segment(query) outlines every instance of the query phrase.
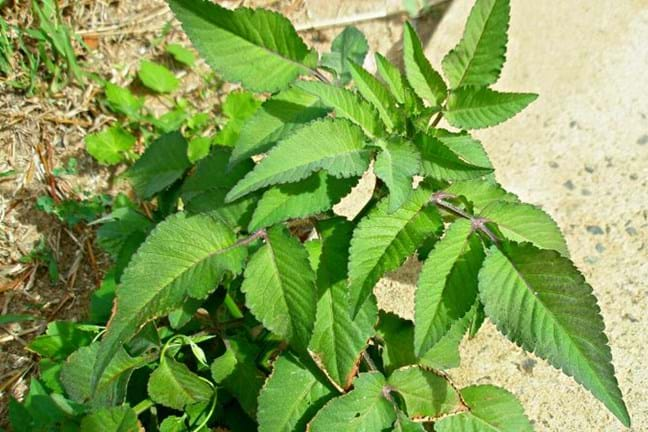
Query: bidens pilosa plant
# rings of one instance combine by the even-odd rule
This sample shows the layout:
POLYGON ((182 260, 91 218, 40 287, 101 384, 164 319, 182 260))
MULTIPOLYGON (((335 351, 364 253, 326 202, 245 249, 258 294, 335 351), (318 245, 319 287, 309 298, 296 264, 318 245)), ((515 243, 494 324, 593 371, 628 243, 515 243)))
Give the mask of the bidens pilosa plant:
POLYGON ((69 397, 96 410, 81 425, 142 422, 148 428, 168 431, 204 430, 221 425, 231 430, 292 431, 529 431, 533 428, 513 394, 492 385, 455 386, 444 371, 459 365, 458 347, 465 334, 474 335, 488 317, 507 338, 568 374, 593 394, 625 425, 631 423, 615 376, 602 318, 590 286, 570 260, 566 244, 556 224, 543 210, 523 202, 496 183, 489 158, 470 130, 494 126, 514 116, 537 98, 535 94, 493 90, 506 58, 509 0, 477 0, 468 18, 463 37, 441 62, 445 79, 428 63, 415 29, 405 23, 403 38, 403 70, 376 53, 377 76, 362 68, 368 45, 357 29, 347 28, 333 43, 332 52, 322 56, 306 46, 286 17, 266 10, 228 10, 205 0, 169 0, 170 6, 199 53, 220 76, 258 94, 259 106, 240 126, 233 147, 218 145, 193 166, 187 157, 187 143, 180 132, 167 133, 151 143, 127 173, 140 200, 156 200, 155 225, 131 206, 111 225, 117 259, 129 262, 119 279, 113 313, 103 337, 72 354, 62 369, 62 381, 69 397), (413 322, 379 310, 373 290, 379 279, 414 255, 423 262, 416 289, 413 322), (370 169, 378 179, 371 198, 352 221, 336 215, 332 209, 370 169), (453 130, 438 127, 443 118, 453 130))

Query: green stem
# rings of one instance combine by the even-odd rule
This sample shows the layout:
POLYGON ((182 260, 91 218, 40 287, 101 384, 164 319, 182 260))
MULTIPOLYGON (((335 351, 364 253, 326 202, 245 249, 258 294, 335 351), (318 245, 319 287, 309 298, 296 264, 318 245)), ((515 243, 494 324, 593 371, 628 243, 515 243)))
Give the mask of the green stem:
POLYGON ((244 318, 243 312, 241 310, 233 299, 228 292, 225 296, 224 303, 225 306, 229 312, 231 316, 235 319, 240 319, 244 318))
POLYGON ((138 416, 142 413, 146 411, 154 405, 153 401, 149 399, 144 399, 136 405, 133 409, 138 416))

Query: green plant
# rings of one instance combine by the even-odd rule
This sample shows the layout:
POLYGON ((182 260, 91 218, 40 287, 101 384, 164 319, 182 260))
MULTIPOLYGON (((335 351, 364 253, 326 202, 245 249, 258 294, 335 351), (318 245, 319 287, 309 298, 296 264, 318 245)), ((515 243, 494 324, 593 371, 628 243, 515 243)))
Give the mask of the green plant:
MULTIPOLYGON (((360 66, 366 48, 353 30, 345 31, 324 63, 336 83, 321 69, 317 54, 305 45, 287 19, 271 11, 246 9, 228 10, 206 1, 169 0, 172 9, 203 58, 222 76, 266 97, 259 105, 248 92, 231 102, 246 113, 240 122, 228 121, 233 134, 209 147, 209 155, 192 164, 187 139, 178 131, 166 133, 152 142, 125 173, 142 205, 121 198, 98 232, 98 241, 115 261, 93 301, 91 316, 99 326, 110 315, 106 329, 59 322, 29 346, 51 362, 64 361, 57 379, 43 385, 35 379, 25 405, 11 403, 11 415, 28 430, 62 425, 89 430, 137 430, 139 421, 147 430, 194 431, 220 426, 236 431, 360 431, 527 431, 533 428, 516 398, 506 390, 488 384, 457 388, 444 371, 459 365, 458 346, 466 333, 473 336, 488 317, 507 338, 572 376, 606 406, 626 426, 631 422, 617 383, 599 309, 590 286, 569 259, 567 247, 556 224, 543 210, 523 202, 496 183, 487 153, 468 130, 493 126, 516 115, 536 98, 535 94, 501 92, 489 88, 499 77, 505 58, 510 5, 508 0, 476 0, 461 41, 442 61, 446 81, 428 63, 415 30, 407 23, 404 32, 404 74, 384 57, 376 56, 380 80, 360 66), (379 279, 415 254, 424 262, 416 288, 414 322, 380 310, 372 291, 379 279), (352 221, 335 215, 332 209, 370 168, 379 179, 367 204, 352 221), (49 407, 55 420, 34 416, 37 407, 49 407), (438 127, 443 118, 458 131, 438 127), (350 77, 354 89, 341 86, 350 77)), ((126 105, 138 112, 142 104, 127 97, 126 105)))

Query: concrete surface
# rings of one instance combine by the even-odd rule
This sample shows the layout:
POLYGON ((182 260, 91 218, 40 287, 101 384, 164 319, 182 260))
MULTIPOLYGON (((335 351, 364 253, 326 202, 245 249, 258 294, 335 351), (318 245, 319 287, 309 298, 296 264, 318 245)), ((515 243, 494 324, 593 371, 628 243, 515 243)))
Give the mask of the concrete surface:
MULTIPOLYGON (((648 73, 648 0, 513 0, 508 58, 502 77, 495 87, 507 91, 534 91, 541 97, 522 114, 502 125, 476 133, 488 150, 495 166, 498 180, 524 200, 541 206, 554 216, 565 234, 575 263, 585 274, 597 295, 604 317, 619 381, 633 421, 632 431, 648 431, 648 281, 648 73)), ((572 380, 538 359, 524 353, 497 333, 493 325, 486 325, 475 340, 463 342, 461 367, 450 374, 462 385, 486 382, 504 386, 519 397, 538 431, 626 431, 601 404, 572 380)), ((454 0, 427 48, 427 55, 438 70, 442 56, 459 40, 472 0, 454 0)), ((402 313, 411 314, 412 281, 416 278, 416 266, 410 266, 395 280, 386 280, 379 291, 383 301, 402 313), (409 301, 402 302, 404 290, 409 301)))

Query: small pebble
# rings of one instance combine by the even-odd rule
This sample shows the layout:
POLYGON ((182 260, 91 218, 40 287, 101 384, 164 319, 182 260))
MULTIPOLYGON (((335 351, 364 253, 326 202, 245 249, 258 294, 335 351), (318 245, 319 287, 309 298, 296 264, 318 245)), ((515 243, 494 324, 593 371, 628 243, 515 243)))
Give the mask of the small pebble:
POLYGON ((564 183, 563 182, 563 186, 567 188, 568 190, 572 190, 576 187, 575 186, 571 180, 569 180, 564 183))
POLYGON ((638 175, 633 173, 634 174, 630 174, 629 178, 632 180, 636 180, 638 179, 638 175))
POLYGON ((549 164, 550 167, 553 168, 557 168, 559 167, 558 163, 554 161, 550 161, 549 164))
POLYGON ((582 192, 581 190, 582 195, 588 196, 591 195, 591 191, 590 191, 587 189, 582 189, 582 192))
POLYGON ((626 232, 631 236, 633 236, 637 235, 637 230, 633 227, 629 226, 631 227, 626 227, 626 232))
POLYGON ((596 251, 600 253, 604 252, 605 251, 605 247, 600 243, 597 243, 595 247, 596 251))
POLYGON ((586 165, 585 167, 585 171, 589 173, 593 173, 594 172, 594 168, 592 166, 586 165))
POLYGON ((638 319, 631 315, 627 313, 622 316, 623 319, 633 322, 638 322, 638 319))
POLYGON ((594 225, 588 225, 587 227, 586 225, 586 230, 590 233, 594 235, 600 235, 604 234, 604 232, 601 227, 594 225))
POLYGON ((592 265, 596 263, 598 260, 598 258, 596 257, 590 256, 586 256, 584 259, 585 262, 592 265))
POLYGON ((569 124, 570 128, 573 128, 578 126, 578 123, 576 121, 572 120, 569 124))
POLYGON ((523 360, 519 366, 519 369, 524 372, 528 374, 531 374, 533 370, 537 363, 537 361, 533 359, 529 358, 523 360))
POLYGON ((644 134, 637 140, 637 144, 642 145, 644 145, 648 143, 648 134, 644 134))

